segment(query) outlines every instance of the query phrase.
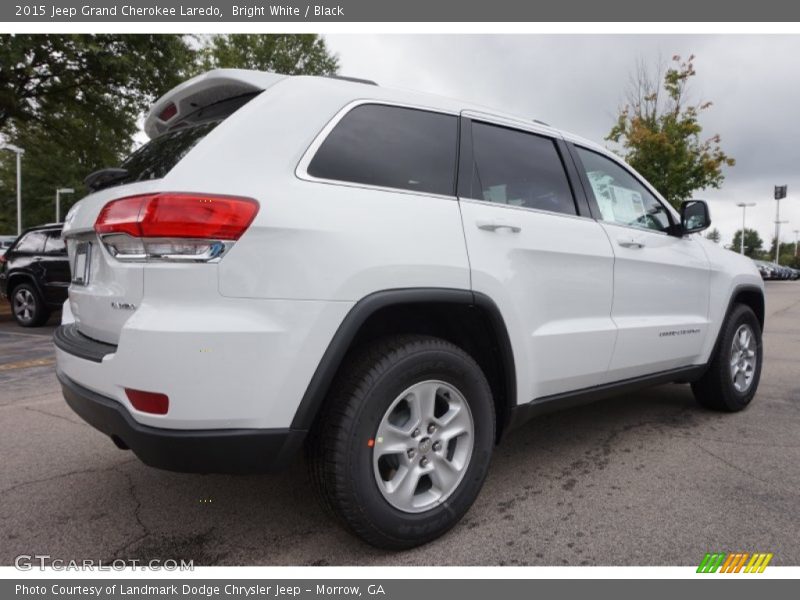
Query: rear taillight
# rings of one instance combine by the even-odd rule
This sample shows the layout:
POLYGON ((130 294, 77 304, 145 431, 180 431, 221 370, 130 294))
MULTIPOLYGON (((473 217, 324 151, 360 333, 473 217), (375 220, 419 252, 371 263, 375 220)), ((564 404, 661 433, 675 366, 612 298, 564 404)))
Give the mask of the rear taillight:
POLYGON ((164 394, 131 389, 126 388, 125 391, 128 398, 134 408, 139 411, 154 414, 167 414, 169 407, 169 398, 164 394))
POLYGON ((219 257, 234 241, 238 240, 251 224, 258 210, 258 203, 254 200, 246 198, 178 193, 162 193, 128 197, 108 202, 98 216, 94 227, 111 254, 121 260, 144 260, 149 259, 206 261, 219 257))

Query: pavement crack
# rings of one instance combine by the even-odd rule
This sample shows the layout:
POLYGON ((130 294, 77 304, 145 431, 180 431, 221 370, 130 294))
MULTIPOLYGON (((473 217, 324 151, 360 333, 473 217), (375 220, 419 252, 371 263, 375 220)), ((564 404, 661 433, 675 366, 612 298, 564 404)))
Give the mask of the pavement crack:
POLYGON ((81 427, 88 427, 88 425, 81 421, 73 420, 69 418, 32 407, 28 405, 22 408, 29 411, 34 412, 47 416, 60 419, 81 427))
POLYGON ((742 468, 730 461, 709 450, 695 441, 691 441, 695 446, 705 453, 731 468, 753 479, 771 487, 773 486, 772 482, 761 478, 742 468))
POLYGON ((119 548, 115 550, 111 553, 112 558, 118 557, 123 552, 127 550, 132 546, 140 542, 149 537, 151 533, 141 517, 142 503, 136 494, 136 486, 130 474, 114 467, 128 482, 128 486, 127 491, 134 503, 133 517, 136 523, 141 530, 141 534, 129 540, 119 548))
MULTIPOLYGON (((100 473, 105 471, 114 470, 121 465, 115 465, 111 467, 82 469, 59 474, 44 478, 21 482, 3 490, 0 490, 0 497, 23 487, 40 483, 44 483, 58 480, 59 479, 77 475, 93 473, 100 473)), ((128 462, 133 462, 135 459, 131 459, 119 464, 124 464, 128 462)))

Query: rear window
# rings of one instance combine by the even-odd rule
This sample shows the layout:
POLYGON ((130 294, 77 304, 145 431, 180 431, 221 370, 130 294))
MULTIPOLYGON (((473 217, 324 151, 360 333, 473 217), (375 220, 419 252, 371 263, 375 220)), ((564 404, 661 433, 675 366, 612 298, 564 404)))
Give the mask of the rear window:
POLYGON ((409 108, 372 104, 365 104, 354 108, 336 126, 322 144, 308 167, 308 174, 318 178, 445 195, 454 195, 457 151, 458 121, 456 116, 409 108))
POLYGON ((128 171, 127 176, 114 182, 116 184, 130 183, 138 181, 164 178, 180 160, 218 125, 260 92, 256 92, 228 99, 200 109, 188 115, 164 134, 154 138, 131 154, 120 166, 128 171))
POLYGON ((121 179, 116 183, 128 183, 145 180, 164 178, 178 162, 222 121, 214 121, 167 132, 153 139, 130 155, 120 166, 129 172, 125 179, 121 179))
POLYGON ((24 235, 15 246, 14 251, 18 252, 33 253, 39 253, 43 251, 45 240, 45 234, 40 231, 33 231, 35 232, 30 232, 24 235))
POLYGON ((469 197, 485 201, 540 210, 570 214, 577 214, 571 190, 564 167, 554 141, 549 138, 526 132, 474 121, 472 128, 474 160, 472 167, 471 183, 469 197))

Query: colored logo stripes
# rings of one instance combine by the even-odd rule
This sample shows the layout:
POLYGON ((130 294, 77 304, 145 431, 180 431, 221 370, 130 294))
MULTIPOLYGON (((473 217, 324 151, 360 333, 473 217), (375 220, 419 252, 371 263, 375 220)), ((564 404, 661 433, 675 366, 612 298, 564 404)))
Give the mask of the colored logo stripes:
POLYGON ((769 563, 773 557, 773 553, 706 553, 696 572, 699 573, 736 573, 742 572, 747 573, 763 573, 769 563))

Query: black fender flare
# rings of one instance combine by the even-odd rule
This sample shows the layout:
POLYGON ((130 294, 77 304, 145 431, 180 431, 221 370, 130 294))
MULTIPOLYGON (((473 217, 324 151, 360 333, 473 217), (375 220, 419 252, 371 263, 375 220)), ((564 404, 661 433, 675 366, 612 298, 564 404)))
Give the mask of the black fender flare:
POLYGON ((8 277, 6 287, 6 294, 10 302, 14 287, 20 283, 29 283, 35 288, 40 297, 46 304, 44 292, 35 275, 26 271, 18 271, 11 273, 8 277))
MULTIPOLYGON (((517 399, 516 386, 516 371, 513 352, 505 322, 499 309, 493 300, 485 294, 465 289, 447 288, 403 288, 378 291, 365 296, 352 307, 338 328, 322 357, 298 407, 291 425, 292 429, 309 430, 323 404, 328 391, 353 341, 364 323, 379 310, 394 305, 409 305, 425 303, 459 304, 481 308, 487 312, 496 337, 505 376, 505 421, 509 420, 517 399)), ((498 430, 505 430, 507 423, 498 423, 498 430)))

